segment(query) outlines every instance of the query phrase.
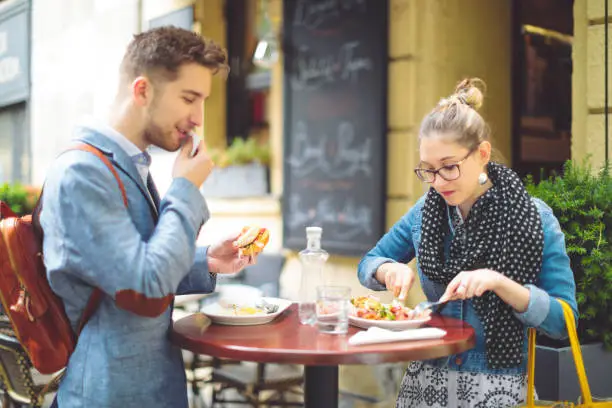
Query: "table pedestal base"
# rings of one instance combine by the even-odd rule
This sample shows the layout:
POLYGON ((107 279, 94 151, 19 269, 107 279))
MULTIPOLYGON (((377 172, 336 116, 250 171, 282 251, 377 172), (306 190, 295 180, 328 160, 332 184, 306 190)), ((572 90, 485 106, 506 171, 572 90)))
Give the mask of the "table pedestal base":
POLYGON ((305 408, 338 408, 338 366, 305 366, 304 378, 305 380, 304 389, 305 395, 305 408))

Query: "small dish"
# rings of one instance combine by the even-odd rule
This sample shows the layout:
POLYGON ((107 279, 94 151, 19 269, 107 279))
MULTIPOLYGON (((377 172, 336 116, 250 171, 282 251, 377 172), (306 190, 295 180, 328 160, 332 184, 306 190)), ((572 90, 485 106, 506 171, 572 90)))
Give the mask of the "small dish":
POLYGON ((265 297, 262 299, 269 304, 278 305, 278 309, 273 313, 268 313, 262 312, 249 315, 236 315, 233 308, 229 307, 224 307, 218 303, 209 304, 202 307, 201 312, 208 316, 211 320, 213 324, 232 325, 236 326, 257 325, 266 324, 272 321, 284 312, 292 303, 292 301, 286 299, 265 297))

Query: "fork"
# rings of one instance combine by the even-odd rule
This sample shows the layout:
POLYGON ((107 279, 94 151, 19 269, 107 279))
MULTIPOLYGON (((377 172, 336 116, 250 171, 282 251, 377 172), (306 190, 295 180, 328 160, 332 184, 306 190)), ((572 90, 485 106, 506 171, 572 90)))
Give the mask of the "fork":
POLYGON ((443 301, 435 301, 437 302, 425 301, 421 302, 415 306, 414 310, 416 314, 420 314, 424 312, 425 310, 430 309, 436 306, 438 306, 444 304, 448 302, 447 300, 443 301))
POLYGON ((261 307, 267 314, 271 314, 276 312, 279 308, 279 304, 273 304, 268 302, 264 299, 262 298, 258 304, 255 306, 261 307))

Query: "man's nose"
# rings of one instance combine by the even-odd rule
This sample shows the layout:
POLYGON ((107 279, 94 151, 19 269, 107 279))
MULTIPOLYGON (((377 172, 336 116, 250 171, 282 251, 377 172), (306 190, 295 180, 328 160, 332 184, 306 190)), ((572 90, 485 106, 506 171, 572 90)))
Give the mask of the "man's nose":
POLYGON ((201 127, 203 123, 204 109, 203 103, 202 105, 195 106, 194 110, 191 115, 190 120, 191 124, 195 127, 201 127))

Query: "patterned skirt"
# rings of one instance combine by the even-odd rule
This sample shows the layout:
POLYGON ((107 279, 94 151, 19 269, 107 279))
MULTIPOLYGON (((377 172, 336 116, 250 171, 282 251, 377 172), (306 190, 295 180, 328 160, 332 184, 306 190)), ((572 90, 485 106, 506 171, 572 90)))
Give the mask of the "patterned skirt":
POLYGON ((444 407, 455 408, 501 408, 512 407, 525 402, 527 385, 526 375, 499 375, 480 373, 451 371, 446 367, 436 367, 420 362, 412 362, 407 369, 401 384, 396 407, 401 408, 440 408, 444 407))

